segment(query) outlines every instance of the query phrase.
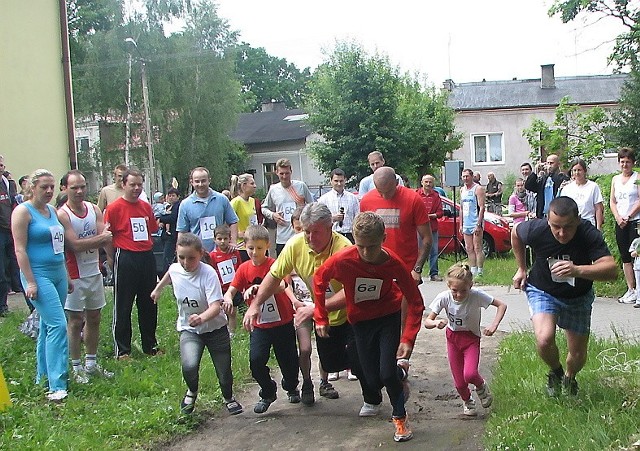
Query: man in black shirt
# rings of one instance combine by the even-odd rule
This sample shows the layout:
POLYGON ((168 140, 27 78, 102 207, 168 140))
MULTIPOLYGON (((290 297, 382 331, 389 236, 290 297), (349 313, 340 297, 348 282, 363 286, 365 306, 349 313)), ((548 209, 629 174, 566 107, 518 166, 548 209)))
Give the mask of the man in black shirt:
POLYGON ((594 298, 592 286, 594 280, 611 280, 617 277, 616 264, 608 249, 600 232, 588 221, 580 219, 576 202, 569 197, 561 196, 550 202, 548 219, 538 219, 522 222, 513 228, 511 238, 518 269, 513 278, 513 287, 525 290, 530 308, 539 356, 549 367, 547 390, 550 395, 557 395, 561 388, 573 395, 577 394, 578 387, 575 378, 586 362, 592 305, 594 298), (565 372, 560 361, 558 348, 555 341, 556 325, 565 330, 568 349, 565 372), (535 254, 533 266, 527 276, 525 261, 525 245, 530 246, 535 254))

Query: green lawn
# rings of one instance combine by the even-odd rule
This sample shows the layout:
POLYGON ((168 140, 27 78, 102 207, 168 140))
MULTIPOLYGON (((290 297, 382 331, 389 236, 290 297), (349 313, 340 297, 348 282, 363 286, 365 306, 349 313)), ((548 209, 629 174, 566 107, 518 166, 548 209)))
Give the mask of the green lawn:
MULTIPOLYGON (((223 403, 212 363, 206 352, 202 359, 200 390, 196 411, 191 418, 179 415, 179 402, 186 389, 182 378, 179 360, 178 334, 175 329, 176 307, 168 288, 159 302, 158 338, 160 345, 166 352, 164 356, 150 358, 141 353, 136 319, 134 314, 134 345, 133 360, 129 363, 117 362, 112 358, 111 321, 111 301, 104 310, 99 355, 101 365, 115 373, 114 379, 95 379, 88 385, 70 384, 70 397, 63 404, 57 405, 46 402, 43 389, 34 385, 35 367, 35 342, 16 330, 26 314, 20 312, 11 314, 0 322, 0 339, 3 344, 0 360, 14 406, 0 414, 0 449, 127 449, 147 447, 191 430, 204 420, 207 412, 221 408, 223 403)), ((237 334, 232 344, 234 377, 238 386, 250 379, 248 367, 248 336, 244 331, 237 334)))

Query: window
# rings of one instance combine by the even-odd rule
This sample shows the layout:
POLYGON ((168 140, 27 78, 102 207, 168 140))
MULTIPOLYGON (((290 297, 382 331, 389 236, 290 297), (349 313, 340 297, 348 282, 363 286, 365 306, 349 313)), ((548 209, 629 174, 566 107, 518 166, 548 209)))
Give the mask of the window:
POLYGON ((76 139, 76 147, 78 152, 88 152, 89 148, 89 138, 83 138, 85 137, 76 139))
POLYGON ((472 146, 472 152, 475 163, 504 163, 503 133, 489 133, 487 134, 477 134, 471 136, 472 146))
POLYGON ((264 182, 264 186, 267 190, 271 185, 279 182, 279 178, 276 174, 276 163, 263 163, 264 182))

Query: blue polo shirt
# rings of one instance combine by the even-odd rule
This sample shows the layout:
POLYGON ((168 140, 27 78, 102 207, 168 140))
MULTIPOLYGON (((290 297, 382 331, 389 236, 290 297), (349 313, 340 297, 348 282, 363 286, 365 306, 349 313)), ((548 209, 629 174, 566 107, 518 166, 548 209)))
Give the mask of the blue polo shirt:
POLYGON ((195 192, 180 202, 176 230, 179 232, 189 232, 193 233, 201 238, 205 249, 209 252, 215 248, 215 243, 214 230, 218 225, 225 224, 231 225, 238 222, 238 218, 229 201, 226 196, 209 188, 209 196, 205 198, 199 198, 195 192))

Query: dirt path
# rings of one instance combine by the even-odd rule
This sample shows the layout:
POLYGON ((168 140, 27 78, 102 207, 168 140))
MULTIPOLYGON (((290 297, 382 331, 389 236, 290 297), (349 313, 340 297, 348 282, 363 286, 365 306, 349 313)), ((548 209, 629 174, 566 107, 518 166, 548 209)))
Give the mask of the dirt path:
MULTIPOLYGON (((264 449, 295 450, 312 447, 316 450, 389 448, 397 446, 406 449, 461 450, 481 450, 486 414, 478 403, 479 417, 469 418, 462 415, 462 403, 454 389, 447 361, 444 330, 421 330, 411 361, 411 399, 406 403, 414 439, 405 443, 394 443, 393 438, 393 426, 390 420, 391 408, 385 393, 383 415, 371 418, 360 418, 358 414, 362 401, 358 383, 341 378, 333 384, 340 393, 340 399, 330 400, 318 397, 314 406, 306 407, 301 404, 287 404, 285 393, 280 388, 277 400, 265 415, 253 414, 253 406, 257 399, 257 384, 252 384, 238 398, 245 408, 245 413, 232 417, 221 411, 208 421, 197 431, 162 448, 168 450, 198 450, 221 449, 247 450, 264 449)), ((498 332, 495 337, 482 338, 481 374, 490 380, 492 366, 496 359, 497 346, 504 333, 498 332)))

